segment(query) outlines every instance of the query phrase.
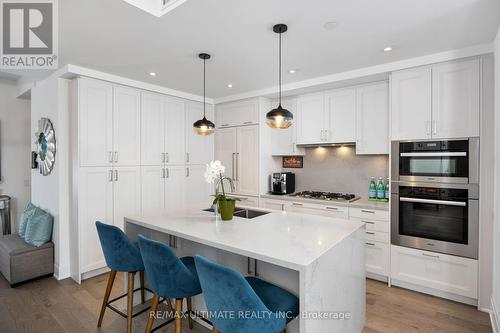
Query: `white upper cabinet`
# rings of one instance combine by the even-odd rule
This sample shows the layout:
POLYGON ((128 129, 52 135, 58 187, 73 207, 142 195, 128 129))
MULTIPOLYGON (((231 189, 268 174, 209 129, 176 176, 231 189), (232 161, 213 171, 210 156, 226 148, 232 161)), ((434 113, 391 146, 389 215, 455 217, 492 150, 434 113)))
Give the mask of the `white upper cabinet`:
MULTIPOLYGON (((229 177, 235 181, 236 175, 236 164, 237 142, 237 132, 236 128, 223 128, 217 130, 215 137, 215 159, 220 160, 225 167, 225 176, 229 177)), ((229 188, 224 189, 228 192, 230 192, 229 188)))
POLYGON ((165 150, 164 144, 165 128, 165 116, 163 108, 163 97, 160 95, 148 93, 142 93, 141 100, 141 164, 144 165, 158 165, 163 163, 165 150))
POLYGON ((259 103, 258 99, 253 99, 249 100, 223 104, 216 107, 216 124, 218 128, 226 127, 259 124, 259 103))
POLYGON ((141 155, 140 149, 141 145, 141 117, 140 90, 122 87, 114 87, 114 94, 113 127, 113 143, 114 161, 117 165, 126 166, 140 165, 141 155))
POLYGON ((186 128, 185 121, 185 102, 181 100, 167 97, 164 100, 165 122, 165 147, 163 160, 168 164, 175 165, 184 164, 186 156, 185 151, 185 144, 186 140, 185 131, 189 131, 193 132, 192 128, 186 128))
POLYGON ((298 137, 297 141, 302 144, 315 143, 325 141, 326 135, 326 123, 324 93, 316 93, 300 96, 297 98, 297 107, 298 137))
MULTIPOLYGON (((196 102, 186 102, 186 121, 185 126, 186 136, 186 146, 185 163, 190 164, 205 164, 209 162, 213 159, 214 143, 214 136, 202 136, 197 134, 193 129, 193 124, 194 122, 203 118, 203 104, 196 102)), ((212 121, 214 118, 213 105, 206 105, 206 118, 212 121)))
POLYGON ((432 76, 430 67, 419 68, 394 72, 391 77, 391 83, 392 91, 391 95, 392 115, 391 119, 392 131, 392 140, 399 140, 422 139, 431 137, 431 115, 432 101, 431 82, 432 76))
POLYGON ((237 192, 240 194, 259 195, 259 126, 246 126, 244 127, 237 128, 237 132, 236 169, 236 180, 237 192))
POLYGON ((356 154, 389 154, 389 120, 388 97, 388 86, 386 82, 357 87, 356 117, 357 121, 356 137, 356 154))
POLYGON ((480 66, 478 58, 444 63, 408 70, 393 72, 391 78, 392 140, 398 140, 440 138, 440 139, 459 138, 479 136, 480 81, 480 66))
MULTIPOLYGON (((292 126, 286 129, 271 129, 271 155, 276 156, 282 156, 305 155, 305 150, 296 146, 297 142, 297 130, 298 126, 297 115, 297 98, 288 98, 282 100, 282 107, 288 110, 293 113, 294 117, 294 122, 292 126)), ((273 101, 273 105, 277 104, 273 101)))
POLYGON ((105 82, 84 78, 78 79, 78 123, 79 135, 78 146, 80 166, 109 166, 112 162, 112 153, 113 149, 112 142, 112 136, 113 122, 112 118, 113 108, 113 93, 112 86, 105 82))
POLYGON ((326 130, 326 141, 337 143, 348 142, 354 142, 356 135, 356 88, 349 88, 347 89, 343 89, 331 91, 325 94, 325 104, 327 115, 328 127, 326 130))
POLYGON ((479 59, 475 59, 465 61, 445 63, 433 66, 432 73, 432 116, 433 120, 432 129, 432 136, 435 138, 455 138, 479 136, 479 112, 480 104, 479 59))

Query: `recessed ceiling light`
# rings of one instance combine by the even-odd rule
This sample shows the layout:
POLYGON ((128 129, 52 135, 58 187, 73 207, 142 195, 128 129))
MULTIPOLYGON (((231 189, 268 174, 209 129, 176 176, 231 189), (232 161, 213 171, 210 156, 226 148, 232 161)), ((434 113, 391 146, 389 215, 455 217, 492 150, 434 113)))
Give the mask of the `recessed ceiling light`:
POLYGON ((392 51, 392 47, 390 46, 388 46, 384 48, 383 51, 388 52, 392 51))
POLYGON ((333 30, 337 27, 338 23, 335 21, 330 21, 328 22, 327 22, 323 25, 324 29, 329 30, 333 30))
POLYGON ((231 84, 227 84, 228 89, 229 88, 232 88, 234 86, 231 84))
POLYGON ((291 69, 287 72, 289 72, 289 74, 293 74, 297 73, 298 70, 296 69, 291 69))
POLYGON ((154 76, 158 75, 154 72, 150 72, 149 75, 154 77, 154 76))

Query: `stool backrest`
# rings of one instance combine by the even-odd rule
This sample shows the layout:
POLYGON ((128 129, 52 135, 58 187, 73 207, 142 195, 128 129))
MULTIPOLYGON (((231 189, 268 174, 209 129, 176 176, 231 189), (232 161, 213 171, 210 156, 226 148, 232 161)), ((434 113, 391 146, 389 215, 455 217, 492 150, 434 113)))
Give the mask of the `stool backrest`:
POLYGON ((139 234, 139 245, 145 268, 149 287, 157 294, 163 297, 176 298, 183 298, 187 294, 192 293, 193 286, 199 286, 198 278, 191 272, 177 256, 175 252, 168 246, 160 242, 149 239, 139 234))
POLYGON ((107 265, 111 270, 121 272, 135 272, 144 270, 141 256, 138 247, 133 244, 124 233, 122 230, 115 226, 102 223, 97 220, 96 226, 102 248, 107 265))
POLYGON ((241 333, 276 333, 283 329, 286 320, 282 318, 277 318, 277 314, 270 311, 265 305, 241 273, 197 255, 195 261, 205 301, 212 321, 217 329, 222 332, 241 333))

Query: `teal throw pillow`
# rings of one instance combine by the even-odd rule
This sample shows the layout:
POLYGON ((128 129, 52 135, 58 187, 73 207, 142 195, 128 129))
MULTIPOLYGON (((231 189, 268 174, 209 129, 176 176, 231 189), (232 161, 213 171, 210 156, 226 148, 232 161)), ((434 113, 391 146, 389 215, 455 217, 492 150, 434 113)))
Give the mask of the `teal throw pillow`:
POLYGON ((52 235, 53 223, 53 217, 47 212, 37 207, 33 215, 27 224, 26 228, 25 239, 24 237, 25 242, 31 245, 38 247, 42 245, 51 240, 52 235))
POLYGON ((18 231, 18 235, 23 239, 25 238, 26 228, 28 222, 31 218, 35 212, 36 206, 34 206, 31 202, 29 203, 28 203, 23 212, 20 219, 19 227, 18 231))

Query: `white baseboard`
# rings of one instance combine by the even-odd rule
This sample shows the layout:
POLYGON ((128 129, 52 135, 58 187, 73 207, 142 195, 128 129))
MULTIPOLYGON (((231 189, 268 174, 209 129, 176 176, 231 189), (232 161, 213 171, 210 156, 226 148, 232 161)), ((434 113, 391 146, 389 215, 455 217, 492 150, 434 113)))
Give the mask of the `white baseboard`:
POLYGON ((499 323, 500 318, 493 296, 492 296, 491 300, 491 304, 492 308, 490 312, 490 318, 492 326, 493 332, 496 333, 500 333, 500 321, 499 323))
POLYGON ((59 266, 60 265, 54 264, 54 277, 58 280, 62 280, 70 277, 70 274, 69 269, 64 269, 59 266))

